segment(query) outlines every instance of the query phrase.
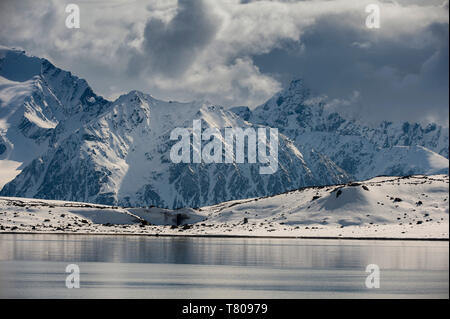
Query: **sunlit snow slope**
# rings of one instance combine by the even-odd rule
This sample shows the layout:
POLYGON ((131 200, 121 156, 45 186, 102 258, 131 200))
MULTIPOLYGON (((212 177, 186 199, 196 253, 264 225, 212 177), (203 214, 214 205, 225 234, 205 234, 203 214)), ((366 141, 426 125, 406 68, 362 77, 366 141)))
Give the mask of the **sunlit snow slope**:
POLYGON ((310 187, 270 197, 231 201, 212 206, 195 209, 172 210, 157 208, 125 208, 83 203, 0 197, 0 232, 57 232, 190 235, 229 235, 266 236, 378 238, 449 238, 449 180, 448 175, 429 176, 395 177, 379 177, 367 181, 326 187, 310 187))

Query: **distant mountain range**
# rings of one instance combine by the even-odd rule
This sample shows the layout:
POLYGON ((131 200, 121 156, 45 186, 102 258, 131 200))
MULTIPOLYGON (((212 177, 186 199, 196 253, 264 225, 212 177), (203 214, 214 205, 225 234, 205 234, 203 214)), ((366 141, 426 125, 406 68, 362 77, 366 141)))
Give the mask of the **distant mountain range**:
POLYGON ((435 124, 428 124, 425 128, 417 123, 395 123, 388 121, 384 121, 377 127, 370 127, 361 123, 354 119, 347 119, 338 113, 329 110, 323 98, 311 96, 309 90, 304 85, 302 80, 291 81, 289 88, 277 94, 252 112, 246 107, 232 108, 234 112, 252 123, 276 127, 293 142, 304 155, 309 159, 311 150, 316 151, 325 156, 355 179, 361 180, 381 175, 395 175, 399 176, 417 174, 448 173, 449 141, 449 130, 435 124))
POLYGON ((353 180, 367 179, 379 175, 448 174, 448 129, 432 123, 423 128, 420 124, 384 122, 374 129, 329 110, 324 100, 311 95, 301 80, 293 81, 289 87, 252 111, 246 107, 237 107, 229 109, 196 101, 191 103, 167 102, 158 100, 149 95, 136 91, 123 95, 114 101, 109 101, 95 94, 86 81, 56 67, 47 60, 29 56, 22 51, 0 47, 0 174, 5 184, 0 192, 0 196, 11 196, 78 201, 125 206, 198 207, 235 199, 273 195, 301 187, 344 183, 353 180), (202 120, 202 128, 253 127, 271 127, 279 129, 278 171, 271 175, 259 175, 259 164, 187 164, 174 164, 170 159, 170 132, 176 127, 190 128, 194 119, 202 120))

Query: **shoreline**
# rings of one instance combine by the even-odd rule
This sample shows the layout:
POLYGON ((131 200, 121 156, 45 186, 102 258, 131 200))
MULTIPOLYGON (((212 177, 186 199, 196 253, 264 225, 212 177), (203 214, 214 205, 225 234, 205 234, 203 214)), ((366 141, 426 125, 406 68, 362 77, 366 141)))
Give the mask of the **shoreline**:
POLYGON ((366 240, 389 241, 439 241, 443 242, 445 241, 449 242, 450 238, 424 238, 416 237, 418 238, 408 237, 403 238, 397 237, 349 237, 327 236, 269 236, 265 235, 259 236, 255 235, 209 234, 166 234, 153 233, 155 234, 147 233, 146 234, 140 233, 133 234, 131 233, 91 233, 87 232, 83 233, 79 232, 14 232, 8 231, 6 232, 0 232, 0 235, 4 234, 13 235, 82 235, 87 236, 91 235, 98 236, 131 236, 148 237, 195 238, 237 238, 260 239, 292 239, 335 240, 366 240))

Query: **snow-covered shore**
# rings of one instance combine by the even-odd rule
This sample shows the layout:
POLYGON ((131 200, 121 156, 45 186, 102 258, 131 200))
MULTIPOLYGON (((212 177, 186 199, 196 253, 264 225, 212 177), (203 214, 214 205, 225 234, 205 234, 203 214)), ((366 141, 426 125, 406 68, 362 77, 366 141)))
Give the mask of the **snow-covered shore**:
POLYGON ((435 176, 379 177, 362 182, 322 187, 310 187, 264 198, 256 198, 232 201, 197 209, 187 208, 176 210, 156 208, 126 208, 74 202, 5 197, 0 197, 0 233, 66 233, 206 236, 306 237, 367 238, 390 238, 449 239, 449 175, 433 175, 435 176))

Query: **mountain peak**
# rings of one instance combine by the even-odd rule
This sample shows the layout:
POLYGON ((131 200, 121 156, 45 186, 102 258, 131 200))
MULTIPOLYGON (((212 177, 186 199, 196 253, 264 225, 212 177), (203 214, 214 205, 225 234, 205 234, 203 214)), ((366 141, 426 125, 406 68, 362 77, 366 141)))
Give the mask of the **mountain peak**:
POLYGON ((143 92, 136 90, 132 90, 127 93, 123 94, 117 98, 117 101, 131 101, 139 99, 144 99, 151 98, 151 95, 144 94, 143 92))
POLYGON ((289 89, 287 90, 303 89, 307 88, 305 86, 304 80, 302 78, 292 79, 289 85, 289 89))
POLYGON ((41 74, 42 63, 47 60, 36 57, 28 55, 24 51, 15 49, 11 49, 0 45, 0 76, 12 81, 19 82, 24 82, 29 80, 36 76, 41 74))
POLYGON ((305 98, 309 96, 310 92, 309 88, 306 85, 303 79, 299 78, 300 79, 295 79, 290 82, 289 87, 282 93, 284 93, 290 96, 296 96, 300 95, 305 97, 305 98))

